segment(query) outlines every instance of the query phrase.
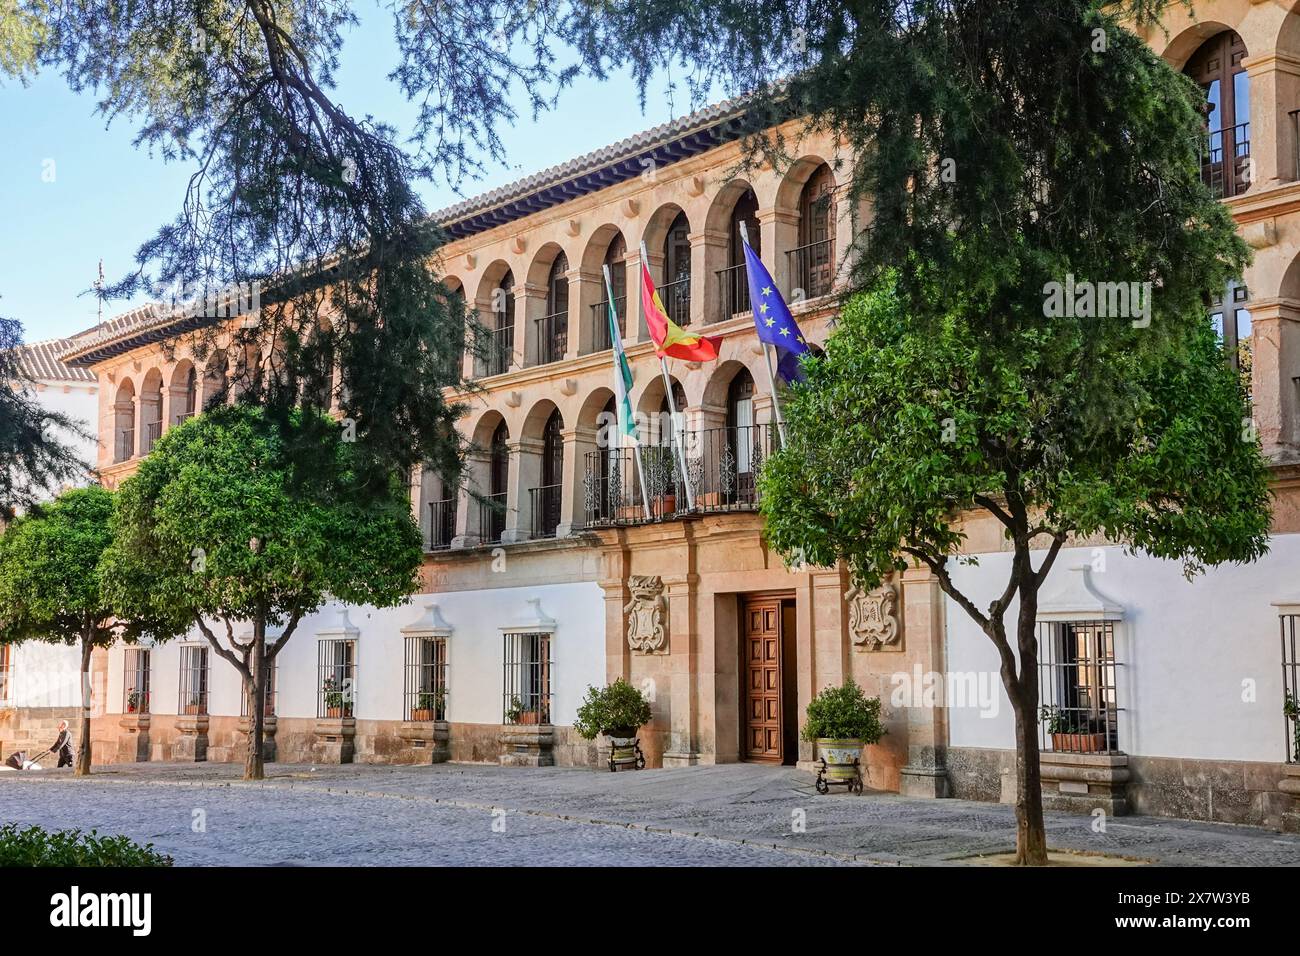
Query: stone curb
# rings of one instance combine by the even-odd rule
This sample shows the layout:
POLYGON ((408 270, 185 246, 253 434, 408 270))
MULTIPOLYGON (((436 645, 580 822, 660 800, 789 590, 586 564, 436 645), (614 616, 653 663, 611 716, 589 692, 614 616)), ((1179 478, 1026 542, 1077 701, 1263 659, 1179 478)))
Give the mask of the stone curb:
POLYGON ((60 783, 133 785, 201 789, 253 789, 323 793, 386 799, 403 800, 465 810, 496 811, 595 826, 633 830, 677 837, 759 848, 780 852, 878 866, 903 866, 901 861, 879 859, 870 855, 849 853, 810 847, 802 847, 756 839, 721 836, 632 821, 618 821, 531 808, 515 807, 472 801, 342 787, 260 781, 225 781, 122 779, 93 774, 89 777, 24 777, 15 781, 30 785, 47 785, 60 783))

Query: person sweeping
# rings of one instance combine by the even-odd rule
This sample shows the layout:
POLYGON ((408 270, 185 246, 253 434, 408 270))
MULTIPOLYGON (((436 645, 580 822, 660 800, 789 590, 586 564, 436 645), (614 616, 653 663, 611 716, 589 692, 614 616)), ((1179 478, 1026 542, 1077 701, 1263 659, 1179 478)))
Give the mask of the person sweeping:
POLYGON ((73 766, 74 758, 68 721, 60 720, 58 727, 58 737, 50 749, 58 758, 57 767, 73 766))

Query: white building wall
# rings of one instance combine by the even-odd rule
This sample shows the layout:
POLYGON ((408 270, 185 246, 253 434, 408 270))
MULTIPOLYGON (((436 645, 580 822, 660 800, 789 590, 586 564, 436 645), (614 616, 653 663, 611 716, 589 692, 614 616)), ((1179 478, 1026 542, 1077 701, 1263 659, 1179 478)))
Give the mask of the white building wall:
POLYGON ((6 703, 17 708, 74 708, 81 706, 80 665, 80 646, 29 641, 12 647, 12 699, 6 703))
MULTIPOLYGON (((553 644, 553 723, 571 725, 588 685, 604 685, 604 595, 598 584, 583 582, 414 596, 409 604, 394 608, 348 607, 348 618, 357 630, 356 718, 399 721, 403 719, 404 627, 420 618, 428 601, 436 601, 453 632, 448 639, 448 719, 455 722, 498 724, 502 721, 503 675, 503 628, 528 612, 528 598, 539 598, 541 610, 557 622, 553 644)), ((304 619, 277 658, 277 715, 310 718, 316 715, 318 632, 338 625, 337 611, 330 608, 304 619)), ((181 644, 192 641, 191 637, 152 648, 151 711, 161 714, 177 714, 181 644)), ((241 682, 236 668, 210 650, 209 712, 213 715, 240 715, 241 682)), ((123 649, 117 646, 110 654, 109 711, 117 713, 122 709, 123 649)))
MULTIPOLYGON (((1091 573, 1095 590, 1125 608, 1125 619, 1116 631, 1119 661, 1120 748, 1132 755, 1277 762, 1284 760, 1281 653, 1277 610, 1270 603, 1300 594, 1300 534, 1273 536, 1267 556, 1250 565, 1221 565, 1187 582, 1182 575, 1180 563, 1125 553, 1117 546, 1097 549, 1104 557, 1104 571, 1091 573)), ((1013 719, 998 673, 998 657, 991 641, 950 598, 946 603, 948 674, 973 674, 998 693, 997 708, 970 706, 949 709, 950 742, 953 747, 1014 748, 1013 719)), ((954 584, 984 610, 1006 585, 1011 553, 979 554, 979 565, 952 568, 954 584)), ((1073 567, 1094 562, 1094 548, 1063 549, 1041 593, 1049 596, 1073 567)), ((1017 605, 1014 601, 1006 616, 1013 625, 1017 605)))

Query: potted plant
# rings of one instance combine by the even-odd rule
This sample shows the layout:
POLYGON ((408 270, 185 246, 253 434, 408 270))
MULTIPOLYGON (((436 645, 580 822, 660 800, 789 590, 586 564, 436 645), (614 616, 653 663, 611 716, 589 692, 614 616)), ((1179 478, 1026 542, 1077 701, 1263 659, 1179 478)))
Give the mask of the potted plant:
POLYGON ((1082 753, 1100 753, 1107 749, 1107 735, 1104 725, 1099 731, 1094 722, 1081 714, 1065 713, 1053 706, 1045 705, 1040 709, 1040 720, 1047 724, 1047 730, 1051 737, 1053 750, 1059 752, 1082 753))
POLYGON ((342 688, 342 684, 333 674, 324 680, 322 687, 327 718, 338 718, 350 716, 351 707, 347 694, 342 688))
POLYGON ((443 709, 443 700, 445 692, 440 689, 435 691, 426 691, 418 693, 416 703, 412 710, 410 719, 414 722, 426 722, 438 719, 443 709))
POLYGON ((127 694, 126 703, 126 713, 136 713, 141 709, 141 705, 143 701, 143 696, 141 692, 137 691, 133 691, 127 694))
POLYGON ((817 789, 820 794, 828 792, 829 784, 843 784, 857 792, 862 793, 861 756, 864 745, 877 743, 885 732, 880 719, 880 698, 867 698, 853 679, 849 678, 843 685, 826 687, 810 701, 806 713, 807 719, 802 731, 803 739, 817 743, 822 763, 818 773, 817 789))
POLYGON ((640 769, 645 767, 645 759, 639 747, 637 732, 640 727, 650 722, 652 715, 649 703, 638 689, 620 678, 604 688, 589 687, 583 702, 578 709, 574 727, 582 738, 590 740, 603 733, 610 741, 609 769, 613 772, 619 769, 640 769))

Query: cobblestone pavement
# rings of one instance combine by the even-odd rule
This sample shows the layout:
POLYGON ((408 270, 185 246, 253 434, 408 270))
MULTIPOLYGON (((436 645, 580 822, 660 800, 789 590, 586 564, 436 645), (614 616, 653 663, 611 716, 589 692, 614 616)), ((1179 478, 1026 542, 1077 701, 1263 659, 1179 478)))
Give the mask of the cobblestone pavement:
MULTIPOLYGON (((816 795, 811 775, 791 768, 733 765, 612 774, 593 770, 445 764, 425 767, 270 765, 265 783, 239 782, 241 768, 227 764, 143 764, 98 768, 89 781, 54 772, 0 774, 0 821, 100 828, 152 842, 184 864, 478 864, 809 865, 854 862, 931 866, 1013 849, 1015 816, 1008 806, 967 801, 910 799, 882 793, 816 795), (207 833, 191 832, 192 810, 206 810, 207 833), (492 820, 504 821, 505 833, 492 832, 492 820)), ((1136 816, 1106 820, 1104 832, 1095 832, 1092 817, 1050 813, 1047 822, 1051 847, 1175 865, 1300 865, 1300 838, 1260 829, 1136 816)))

